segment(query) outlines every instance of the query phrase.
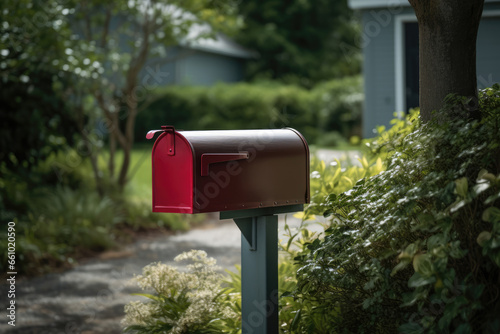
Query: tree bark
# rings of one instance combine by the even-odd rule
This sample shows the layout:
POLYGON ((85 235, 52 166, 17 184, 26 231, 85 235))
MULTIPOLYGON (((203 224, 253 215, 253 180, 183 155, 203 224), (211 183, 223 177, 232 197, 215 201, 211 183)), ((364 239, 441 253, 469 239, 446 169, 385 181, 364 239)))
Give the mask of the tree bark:
POLYGON ((110 152, 108 163, 108 168, 110 179, 114 179, 115 165, 115 161, 116 141, 116 137, 114 132, 109 132, 109 142, 110 152))
POLYGON ((118 178, 118 186, 122 191, 128 181, 127 176, 131 158, 131 152, 134 140, 134 129, 135 121, 138 111, 138 100, 137 93, 138 85, 137 85, 139 73, 144 66, 147 60, 150 48, 149 37, 150 33, 151 17, 148 15, 142 27, 142 42, 138 54, 131 59, 126 78, 126 82, 124 91, 125 103, 127 109, 127 113, 124 132, 125 140, 121 145, 124 153, 124 157, 118 178))
POLYGON ((100 197, 104 197, 104 191, 101 174, 99 170, 98 163, 98 156, 97 147, 94 145, 92 145, 91 139, 85 127, 84 113, 81 101, 76 108, 76 123, 79 131, 84 143, 88 156, 89 156, 93 173, 97 192, 100 197))
POLYGON ((445 97, 452 93, 472 98, 471 109, 471 117, 477 117, 478 112, 477 103, 476 52, 476 41, 479 24, 482 15, 484 0, 408 0, 415 11, 418 20, 419 30, 420 111, 422 120, 427 123, 433 116, 432 112, 441 109, 445 97))

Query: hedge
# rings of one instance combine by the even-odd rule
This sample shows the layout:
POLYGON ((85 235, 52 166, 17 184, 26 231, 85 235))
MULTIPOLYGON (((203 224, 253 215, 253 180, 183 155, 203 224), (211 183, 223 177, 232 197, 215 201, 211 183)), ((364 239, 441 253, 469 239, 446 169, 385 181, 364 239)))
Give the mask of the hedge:
POLYGON ((259 83, 218 84, 210 87, 182 86, 170 86, 159 89, 151 93, 152 103, 147 106, 143 104, 144 110, 138 114, 136 126, 136 137, 140 142, 148 130, 158 128, 162 125, 174 125, 177 129, 192 130, 237 129, 251 129, 293 127, 300 131, 310 143, 321 143, 327 145, 335 145, 338 138, 348 138, 353 135, 359 135, 360 122, 363 99, 361 76, 333 80, 319 85, 310 90, 296 86, 279 84, 271 82, 259 83), (339 136, 328 136, 331 140, 322 140, 326 133, 338 132, 339 136))

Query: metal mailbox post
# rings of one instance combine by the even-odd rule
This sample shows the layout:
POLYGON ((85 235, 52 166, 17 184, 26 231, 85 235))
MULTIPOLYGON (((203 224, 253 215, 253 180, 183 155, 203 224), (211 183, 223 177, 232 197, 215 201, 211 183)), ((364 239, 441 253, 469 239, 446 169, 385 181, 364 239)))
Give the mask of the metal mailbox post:
POLYGON ((152 151, 153 196, 152 211, 157 212, 192 213, 220 212, 220 219, 233 219, 241 232, 242 270, 242 334, 259 333, 278 334, 278 255, 277 214, 301 211, 305 203, 309 203, 309 150, 305 138, 294 129, 262 130, 177 131, 171 126, 162 126, 162 130, 149 131, 146 138, 151 139, 156 132, 162 132, 155 142, 152 151))

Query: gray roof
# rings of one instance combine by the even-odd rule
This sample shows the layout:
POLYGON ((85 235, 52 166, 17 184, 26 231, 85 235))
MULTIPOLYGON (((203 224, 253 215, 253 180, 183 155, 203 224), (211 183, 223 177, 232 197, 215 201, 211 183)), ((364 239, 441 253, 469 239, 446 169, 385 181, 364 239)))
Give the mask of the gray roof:
POLYGON ((221 33, 216 33, 213 38, 198 37, 212 32, 212 28, 206 24, 202 25, 194 24, 190 29, 187 37, 182 40, 180 44, 185 47, 206 52, 247 59, 254 58, 258 56, 256 52, 247 49, 237 43, 227 36, 221 33))
MULTIPOLYGON (((388 8, 407 7, 411 6, 407 0, 348 0, 349 7, 353 9, 381 8, 388 8)), ((499 2, 500 0, 485 0, 485 2, 499 2)))
MULTIPOLYGON (((244 58, 248 59, 257 57, 257 53, 247 49, 235 42, 227 36, 221 33, 215 33, 212 27, 206 23, 194 23, 189 28, 187 36, 182 36, 181 32, 177 29, 177 37, 180 38, 179 43, 181 46, 197 50, 218 54, 240 58, 244 58), (207 38, 210 34, 214 38, 207 38)), ((188 20, 197 21, 195 15, 173 4, 157 3, 151 4, 151 0, 144 0, 139 3, 139 11, 144 12, 149 11, 151 5, 157 10, 161 11, 162 14, 169 17, 175 23, 179 23, 188 20)))
POLYGON ((386 7, 410 6, 408 0, 348 0, 349 7, 353 9, 375 8, 386 7))

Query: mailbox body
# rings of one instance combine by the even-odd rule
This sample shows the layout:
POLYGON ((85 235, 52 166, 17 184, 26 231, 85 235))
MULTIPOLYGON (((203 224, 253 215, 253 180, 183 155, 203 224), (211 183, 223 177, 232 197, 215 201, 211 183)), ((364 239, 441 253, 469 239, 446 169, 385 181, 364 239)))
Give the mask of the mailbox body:
POLYGON ((266 130, 179 131, 175 131, 173 127, 164 127, 164 131, 157 139, 153 147, 152 158, 153 212, 193 213, 212 212, 258 208, 309 203, 309 149, 306 141, 300 133, 292 129, 266 130))

